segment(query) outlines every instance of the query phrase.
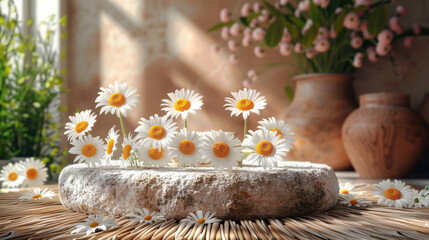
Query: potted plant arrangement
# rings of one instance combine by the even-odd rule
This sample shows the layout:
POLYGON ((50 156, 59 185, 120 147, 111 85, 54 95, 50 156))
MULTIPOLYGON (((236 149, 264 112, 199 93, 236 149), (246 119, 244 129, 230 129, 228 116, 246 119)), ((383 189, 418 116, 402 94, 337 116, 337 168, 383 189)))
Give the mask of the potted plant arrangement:
MULTIPOLYGON (((403 6, 397 4, 395 15, 389 18, 388 6, 397 2, 388 0, 308 0, 296 1, 280 0, 273 3, 265 1, 253 3, 243 3, 240 13, 231 13, 227 8, 220 11, 220 22, 212 27, 208 31, 220 30, 222 38, 226 40, 228 48, 232 54, 230 59, 236 61, 238 57, 239 48, 251 48, 257 58, 264 58, 266 50, 272 49, 282 55, 294 57, 302 75, 294 77, 295 93, 289 85, 284 91, 292 101, 285 117, 289 125, 294 129, 296 144, 289 157, 296 160, 325 163, 337 170, 343 170, 350 167, 350 162, 344 149, 341 134, 341 128, 345 119, 357 106, 353 94, 351 74, 363 66, 364 61, 376 62, 381 57, 390 55, 393 42, 401 40, 407 48, 412 45, 414 36, 429 33, 428 29, 422 28, 416 23, 407 30, 400 21, 408 13, 403 6)), ((249 69, 247 83, 256 79, 257 71, 249 69)))
MULTIPOLYGON (((33 23, 32 19, 27 22, 19 22, 15 6, 12 1, 8 1, 8 8, 0 13, 0 104, 0 159, 4 159, 34 157, 39 159, 51 169, 52 176, 58 174, 66 160, 61 161, 64 154, 60 149, 60 112, 65 110, 59 103, 60 94, 66 91, 63 86, 63 81, 58 68, 57 52, 53 51, 53 40, 58 22, 52 17, 41 24, 45 27, 43 34, 39 29, 34 36, 24 34, 21 27, 25 24, 30 28, 33 23)), ((66 23, 66 18, 62 18, 60 22, 63 27, 66 23)))

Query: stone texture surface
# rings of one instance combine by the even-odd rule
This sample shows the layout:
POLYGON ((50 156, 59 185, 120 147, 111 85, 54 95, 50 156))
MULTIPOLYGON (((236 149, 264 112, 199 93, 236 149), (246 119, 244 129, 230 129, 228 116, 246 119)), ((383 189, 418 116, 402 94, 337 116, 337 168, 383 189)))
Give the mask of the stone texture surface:
POLYGON ((89 168, 81 164, 70 165, 62 171, 59 180, 59 195, 61 203, 66 207, 76 211, 90 214, 102 212, 111 215, 121 216, 130 212, 135 208, 145 208, 162 212, 167 219, 183 219, 190 213, 200 209, 205 211, 216 212, 216 217, 223 219, 262 219, 306 215, 327 210, 336 204, 339 190, 337 177, 332 169, 326 165, 294 162, 286 162, 284 167, 276 168, 270 171, 255 167, 246 167, 229 172, 217 172, 209 168, 143 168, 137 169, 99 168, 89 168))

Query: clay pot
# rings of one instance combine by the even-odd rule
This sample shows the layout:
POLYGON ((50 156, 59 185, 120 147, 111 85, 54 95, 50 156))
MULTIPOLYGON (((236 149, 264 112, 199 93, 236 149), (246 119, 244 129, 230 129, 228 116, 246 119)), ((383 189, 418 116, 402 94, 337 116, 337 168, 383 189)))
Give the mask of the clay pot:
POLYGON ((410 174, 423 150, 425 142, 427 138, 427 129, 423 118, 409 107, 410 103, 410 99, 409 95, 393 93, 374 93, 372 94, 365 94, 360 96, 360 108, 353 112, 345 121, 342 131, 345 148, 354 168, 358 172, 361 177, 374 178, 400 178, 405 177, 410 174))
POLYGON ((291 127, 296 141, 292 150, 288 155, 288 159, 302 161, 309 161, 315 163, 323 163, 329 165, 335 170, 344 170, 350 167, 351 165, 343 146, 341 135, 341 128, 345 119, 356 107, 352 85, 353 76, 335 74, 306 74, 295 77, 293 80, 296 85, 295 98, 287 110, 284 118, 291 127))

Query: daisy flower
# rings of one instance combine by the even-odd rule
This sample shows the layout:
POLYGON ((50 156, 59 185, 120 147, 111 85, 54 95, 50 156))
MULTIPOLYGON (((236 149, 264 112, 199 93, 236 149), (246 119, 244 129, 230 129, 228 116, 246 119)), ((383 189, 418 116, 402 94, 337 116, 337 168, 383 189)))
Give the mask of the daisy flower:
POLYGON ((396 208, 400 208, 405 207, 412 203, 413 199, 413 192, 410 186, 406 185, 402 182, 397 180, 391 181, 389 179, 381 182, 374 186, 374 190, 375 190, 374 194, 382 197, 378 200, 377 204, 381 204, 386 205, 390 207, 394 206, 396 208))
POLYGON ((29 191, 22 194, 20 198, 19 196, 19 200, 39 200, 48 198, 51 199, 55 196, 55 193, 53 191, 46 188, 43 190, 42 190, 39 188, 35 189, 33 189, 29 191))
POLYGON ((357 198, 351 194, 342 194, 340 198, 340 204, 343 204, 348 206, 349 207, 367 207, 372 205, 373 204, 369 201, 365 199, 361 198, 357 198))
POLYGON ((149 166, 166 167, 171 161, 170 156, 169 158, 168 148, 166 147, 161 147, 161 150, 158 150, 157 148, 145 146, 146 145, 141 145, 139 149, 137 150, 137 154, 140 162, 143 162, 143 166, 149 166))
POLYGON ((197 166, 202 157, 200 150, 202 146, 202 141, 199 133, 193 131, 189 131, 186 129, 181 129, 179 133, 174 137, 173 136, 172 141, 169 147, 169 152, 171 157, 176 156, 176 160, 178 160, 180 166, 186 165, 189 166, 193 165, 197 166))
POLYGON ((264 128, 270 131, 276 132, 276 135, 280 136, 280 138, 284 138, 286 143, 291 150, 292 146, 292 145, 295 141, 292 136, 295 134, 291 132, 291 128, 282 120, 277 120, 273 117, 272 117, 268 119, 262 119, 264 120, 257 122, 261 125, 257 127, 260 129, 264 129, 264 128))
POLYGON ((24 180, 24 176, 20 175, 19 174, 19 164, 17 164, 9 163, 9 164, 3 167, 0 173, 0 180, 2 183, 2 187, 7 188, 14 188, 19 187, 23 180, 24 180))
POLYGON ((350 184, 340 184, 340 188, 339 193, 341 194, 345 194, 343 195, 350 194, 354 189, 356 187, 350 184))
POLYGON ((86 135, 86 133, 90 132, 96 121, 96 115, 89 110, 85 110, 75 114, 74 116, 69 116, 69 118, 71 122, 66 123, 65 129, 68 130, 63 133, 68 136, 68 140, 72 139, 81 138, 81 137, 86 135))
POLYGON ((28 158, 24 160, 26 161, 21 162, 20 165, 19 175, 25 176, 24 180, 23 178, 22 186, 27 187, 39 187, 43 185, 47 179, 48 178, 47 169, 45 165, 39 160, 35 160, 34 158, 28 158))
POLYGON ((197 93, 192 90, 182 88, 181 90, 177 90, 173 93, 168 93, 169 99, 163 99, 161 106, 166 106, 162 110, 167 112, 166 115, 172 117, 176 119, 181 116, 183 120, 187 120, 189 114, 196 114, 196 110, 200 110, 203 104, 202 97, 197 93))
POLYGON ((144 208, 142 209, 135 209, 135 213, 126 215, 127 218, 128 216, 131 220, 132 221, 138 221, 141 223, 153 223, 166 220, 162 214, 157 212, 154 212, 150 213, 148 209, 144 208))
POLYGON ((277 133, 273 131, 269 131, 265 129, 261 129, 256 131, 249 131, 250 136, 244 139, 242 146, 248 149, 244 150, 250 153, 245 160, 257 165, 262 165, 264 169, 268 167, 270 169, 277 166, 278 161, 282 161, 284 156, 286 156, 286 152, 290 151, 289 147, 286 143, 285 139, 280 137, 277 133))
POLYGON ((429 198, 424 195, 424 190, 419 191, 412 189, 413 193, 412 200, 409 206, 410 207, 421 208, 422 206, 427 207, 429 206, 429 198))
POLYGON ((245 88, 236 92, 231 92, 234 98, 225 97, 225 101, 228 103, 224 105, 226 109, 231 111, 231 116, 238 116, 242 114, 244 119, 247 119, 250 113, 255 113, 258 115, 261 113, 258 111, 264 109, 266 105, 266 100, 264 96, 260 96, 260 93, 255 90, 245 88))
POLYGON ((140 143, 136 142, 139 140, 139 137, 137 136, 133 138, 130 132, 127 138, 126 136, 122 144, 122 154, 120 158, 120 167, 122 168, 126 168, 126 167, 131 165, 133 158, 134 154, 138 148, 140 144, 140 143))
POLYGON ((116 227, 117 225, 114 219, 109 219, 103 220, 104 216, 104 214, 101 214, 97 215, 91 215, 86 219, 83 220, 86 222, 83 222, 75 224, 76 229, 71 232, 72 234, 81 233, 86 233, 86 235, 88 235, 97 231, 98 230, 106 231, 108 226, 109 227, 116 227))
POLYGON ((84 138, 80 139, 75 139, 70 143, 74 146, 68 151, 72 154, 77 154, 73 162, 77 162, 81 163, 84 162, 90 167, 95 167, 96 163, 100 163, 104 153, 105 145, 103 144, 103 140, 98 137, 93 137, 90 135, 82 137, 84 138))
POLYGON ((200 225, 209 224, 221 221, 221 220, 214 217, 212 217, 216 214, 214 213, 210 215, 210 212, 206 212, 205 216, 201 210, 197 210, 196 214, 192 213, 186 218, 181 220, 181 222, 182 222, 189 225, 195 225, 193 224, 200 225))
POLYGON ((103 163, 104 165, 108 165, 109 164, 114 152, 117 148, 116 149, 116 145, 119 135, 119 130, 116 130, 115 132, 115 126, 114 126, 109 130, 108 135, 109 136, 105 139, 106 141, 106 150, 103 159, 104 160, 103 163))
POLYGON ((177 127, 175 122, 171 119, 169 119, 167 115, 161 117, 156 114, 148 119, 142 118, 139 123, 140 127, 137 127, 135 131, 139 133, 139 136, 143 139, 142 144, 148 146, 152 146, 150 147, 156 148, 160 151, 162 147, 166 148, 171 141, 171 138, 176 135, 177 127))
POLYGON ((125 118, 127 115, 127 111, 129 110, 138 103, 138 99, 139 95, 135 94, 138 91, 132 87, 127 87, 126 83, 119 84, 118 82, 114 82, 114 84, 109 84, 108 88, 101 87, 98 96, 95 101, 97 103, 96 108, 101 107, 100 115, 101 113, 102 115, 104 111, 106 115, 109 111, 113 115, 115 112, 118 117, 124 116, 125 118))
POLYGON ((211 135, 204 136, 203 141, 203 145, 201 149, 202 158, 207 160, 207 162, 211 162, 211 166, 212 166, 217 170, 223 171, 225 168, 229 170, 236 166, 241 159, 241 152, 242 148, 240 145, 240 140, 234 137, 235 136, 231 133, 224 132, 221 130, 217 132, 213 130, 211 135))

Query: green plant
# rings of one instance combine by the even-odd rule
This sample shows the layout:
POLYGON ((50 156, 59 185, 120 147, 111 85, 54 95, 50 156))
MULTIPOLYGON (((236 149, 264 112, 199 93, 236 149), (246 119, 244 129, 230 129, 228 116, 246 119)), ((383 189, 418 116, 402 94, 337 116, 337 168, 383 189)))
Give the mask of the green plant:
MULTIPOLYGON (((58 69, 57 53, 53 49, 53 37, 56 31, 56 22, 53 17, 41 23, 44 28, 43 34, 38 28, 35 36, 23 33, 22 28, 25 24, 30 28, 33 23, 32 19, 25 23, 19 21, 13 1, 8 1, 8 7, 5 12, 0 8, 0 134, 0 159, 5 159, 16 156, 30 156, 40 158, 47 166, 58 160, 64 155, 60 150, 59 140, 60 136, 59 113, 65 109, 59 105, 59 95, 67 90, 63 86, 63 81, 58 69)), ((63 161, 54 165, 53 170, 58 171, 57 166, 65 165, 63 161)), ((64 16, 60 21, 62 27, 67 23, 64 16)))

